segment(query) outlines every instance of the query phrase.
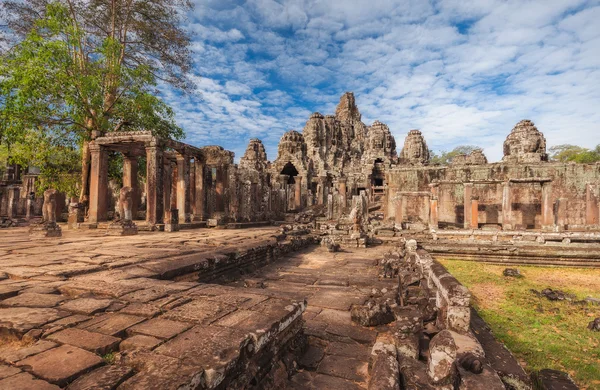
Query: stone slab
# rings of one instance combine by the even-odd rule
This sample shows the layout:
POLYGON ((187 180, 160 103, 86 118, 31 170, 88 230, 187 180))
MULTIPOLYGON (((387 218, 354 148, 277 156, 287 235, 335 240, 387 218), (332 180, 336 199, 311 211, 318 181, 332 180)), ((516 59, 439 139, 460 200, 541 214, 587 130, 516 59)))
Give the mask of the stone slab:
POLYGON ((134 371, 129 367, 118 365, 109 365, 98 368, 91 372, 80 377, 68 386, 68 390, 111 390, 115 389, 123 382, 133 375, 134 371))
POLYGON ((202 299, 196 299, 181 306, 175 308, 162 316, 162 318, 171 319, 171 320, 197 323, 207 325, 212 323, 235 310, 234 306, 227 305, 207 298, 202 299))
POLYGON ((27 373, 22 373, 0 380, 0 389, 21 390, 60 390, 60 387, 51 384, 43 380, 40 380, 27 373))
POLYGON ((60 295, 52 294, 24 293, 11 298, 6 299, 0 302, 0 306, 11 307, 21 307, 44 308, 48 308, 52 307, 57 306, 57 304, 67 299, 66 297, 60 295))
POLYGON ((74 313, 88 315, 92 315, 103 311, 113 303, 112 299, 81 298, 77 298, 64 303, 60 307, 61 310, 66 310, 74 313))
POLYGON ((118 346, 121 341, 121 339, 103 334, 75 328, 68 328, 53 334, 48 337, 48 339, 62 344, 67 344, 88 350, 99 355, 104 355, 117 350, 118 346))
POLYGON ((77 377, 103 364, 103 360, 95 354, 73 346, 64 345, 27 358, 19 362, 17 365, 32 373, 36 376, 59 386, 64 386, 77 377))
POLYGON ((32 355, 40 353, 55 347, 58 345, 53 342, 45 340, 39 340, 33 344, 26 346, 22 346, 16 343, 14 344, 7 343, 1 346, 0 347, 0 360, 4 361, 4 362, 13 364, 32 355))
POLYGON ((135 335, 122 341, 119 346, 119 351, 138 350, 146 350, 150 351, 164 341, 162 340, 151 336, 141 335, 135 335))
POLYGON ((144 318, 136 316, 117 313, 109 313, 97 317, 89 321, 79 324, 77 327, 81 329, 85 329, 89 331, 96 332, 115 337, 123 336, 127 329, 144 320, 144 318))
POLYGON ((169 339, 179 334, 193 326, 187 323, 165 319, 166 318, 155 318, 143 322, 132 327, 128 331, 129 334, 141 334, 164 339, 169 339))
POLYGON ((0 365, 0 380, 17 374, 21 372, 21 370, 15 367, 4 365, 0 365))
POLYGON ((37 328, 45 324, 56 320, 66 316, 69 313, 62 313, 52 308, 34 308, 12 307, 10 308, 0 308, 0 335, 5 334, 20 337, 25 333, 34 328, 37 328))
POLYGON ((320 363, 317 370, 318 373, 334 376, 348 380, 358 382, 366 382, 368 375, 368 366, 367 362, 355 358, 333 355, 326 355, 320 363))

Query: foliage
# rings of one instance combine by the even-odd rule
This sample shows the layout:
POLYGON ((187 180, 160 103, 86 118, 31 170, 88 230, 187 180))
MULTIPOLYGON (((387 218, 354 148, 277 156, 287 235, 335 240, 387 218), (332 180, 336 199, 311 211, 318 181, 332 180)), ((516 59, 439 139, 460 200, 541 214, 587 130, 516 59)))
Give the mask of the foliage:
POLYGON ((491 328, 496 338, 505 344, 518 359, 524 362, 526 371, 535 371, 545 368, 550 368, 568 372, 582 387, 597 388, 600 384, 600 334, 586 329, 589 322, 600 315, 600 307, 589 304, 576 304, 566 301, 550 301, 532 293, 531 288, 540 291, 545 288, 559 289, 576 295, 578 300, 588 296, 599 297, 600 285, 600 270, 522 266, 518 267, 524 278, 503 277, 502 272, 505 267, 468 261, 442 260, 443 265, 462 283, 471 290, 474 298, 473 304, 482 317, 491 328))
POLYGON ((563 144, 561 145, 554 146, 549 149, 549 156, 552 161, 586 163, 592 163, 600 161, 600 145, 597 145, 595 149, 589 149, 574 145, 563 144))
POLYGON ((80 154, 76 143, 69 144, 63 140, 57 141, 51 134, 40 131, 29 130, 23 135, 24 141, 13 145, 9 148, 7 144, 0 144, 0 161, 9 164, 18 164, 24 167, 31 166, 40 167, 40 181, 36 187, 37 195, 41 195, 47 188, 54 188, 70 196, 75 196, 78 190, 80 167, 80 154))
POLYGON ((191 66, 188 35, 181 25, 182 15, 192 7, 188 0, 30 0, 3 2, 0 8, 2 20, 11 32, 2 36, 14 39, 0 55, 0 144, 9 149, 13 158, 25 161, 24 156, 18 156, 21 150, 38 149, 43 146, 50 133, 53 146, 67 148, 82 147, 82 188, 86 188, 90 157, 86 143, 95 135, 118 130, 151 130, 155 135, 180 139, 184 132, 175 123, 173 110, 156 95, 159 82, 164 82, 186 90, 192 90, 187 76, 191 66), (41 138, 29 137, 32 128, 41 138))
POLYGON ((469 154, 475 150, 480 148, 472 145, 462 145, 456 147, 451 151, 440 151, 439 154, 432 150, 430 150, 430 164, 435 165, 449 165, 454 157, 461 154, 469 154))

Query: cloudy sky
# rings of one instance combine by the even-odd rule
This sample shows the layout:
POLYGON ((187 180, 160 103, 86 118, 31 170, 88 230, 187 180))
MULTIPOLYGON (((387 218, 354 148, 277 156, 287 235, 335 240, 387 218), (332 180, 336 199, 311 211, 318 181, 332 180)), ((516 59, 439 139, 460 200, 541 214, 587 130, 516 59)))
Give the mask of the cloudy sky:
POLYGON ((531 119, 545 135, 549 146, 566 143, 592 147, 600 143, 600 0, 440 0, 248 0, 195 0, 195 9, 188 19, 192 35, 199 96, 189 96, 166 90, 164 98, 176 108, 178 122, 187 132, 187 141, 196 145, 219 144, 235 152, 238 160, 251 137, 263 139, 270 160, 275 160, 278 140, 286 130, 301 130, 311 112, 333 113, 340 96, 346 91, 353 91, 366 125, 379 120, 389 125, 400 148, 409 129, 420 128, 432 150, 450 150, 457 145, 471 144, 483 147, 490 162, 502 158, 502 141, 520 119, 531 119))

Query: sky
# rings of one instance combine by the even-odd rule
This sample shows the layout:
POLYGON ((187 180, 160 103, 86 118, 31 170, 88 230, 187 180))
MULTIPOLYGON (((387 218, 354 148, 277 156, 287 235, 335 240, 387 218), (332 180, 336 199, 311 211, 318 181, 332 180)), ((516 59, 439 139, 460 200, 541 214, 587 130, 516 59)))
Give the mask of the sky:
POLYGON ((387 124, 395 137, 399 153, 409 129, 420 129, 431 150, 452 150, 456 145, 473 145, 482 147, 490 162, 501 160, 504 139, 519 120, 530 118, 545 135, 548 146, 569 143, 591 148, 600 143, 600 0, 440 0, 284 0, 195 0, 195 9, 188 15, 186 27, 192 35, 192 48, 195 65, 193 78, 199 93, 194 95, 166 89, 162 92, 164 99, 176 109, 178 123, 186 131, 186 142, 199 146, 217 144, 235 152, 238 162, 251 138, 259 138, 265 144, 269 161, 276 158, 278 141, 284 132, 293 129, 301 131, 311 113, 333 114, 340 97, 346 91, 353 91, 364 122, 369 125, 378 120, 387 124))

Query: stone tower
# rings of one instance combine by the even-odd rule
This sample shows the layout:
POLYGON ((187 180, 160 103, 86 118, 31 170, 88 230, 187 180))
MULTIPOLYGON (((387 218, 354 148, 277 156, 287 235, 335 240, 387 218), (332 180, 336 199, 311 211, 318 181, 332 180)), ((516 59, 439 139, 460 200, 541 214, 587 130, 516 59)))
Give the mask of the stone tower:
POLYGON ((410 130, 405 140, 403 149, 400 154, 400 163, 410 165, 425 165, 429 163, 430 157, 430 153, 424 138, 419 130, 410 130))
POLYGON ((531 120, 523 120, 518 122, 507 137, 504 143, 504 153, 503 162, 516 163, 535 163, 549 160, 546 151, 546 141, 544 136, 537 128, 531 120))

